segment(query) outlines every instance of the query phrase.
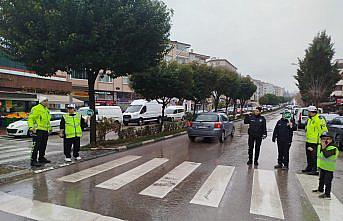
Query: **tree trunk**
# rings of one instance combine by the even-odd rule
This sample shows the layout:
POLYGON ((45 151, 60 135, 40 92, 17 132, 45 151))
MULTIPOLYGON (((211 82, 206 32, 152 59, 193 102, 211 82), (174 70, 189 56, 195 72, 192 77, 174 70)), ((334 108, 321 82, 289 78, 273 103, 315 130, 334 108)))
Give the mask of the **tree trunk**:
POLYGON ((198 102, 195 100, 194 101, 194 107, 193 112, 193 116, 195 116, 196 112, 196 106, 198 102))
POLYGON ((227 96, 225 102, 226 113, 227 115, 229 105, 230 99, 228 99, 227 96))
POLYGON ((245 104, 246 101, 242 100, 240 100, 240 106, 241 110, 240 115, 243 116, 243 108, 245 104))
POLYGON ((234 110, 233 111, 234 119, 236 119, 237 105, 237 101, 235 98, 234 103, 234 110))
POLYGON ((90 117, 90 142, 91 146, 95 146, 96 144, 96 120, 95 101, 95 92, 94 88, 95 86, 95 82, 97 75, 90 72, 88 72, 88 77, 89 101, 89 105, 90 109, 94 111, 94 115, 90 117))

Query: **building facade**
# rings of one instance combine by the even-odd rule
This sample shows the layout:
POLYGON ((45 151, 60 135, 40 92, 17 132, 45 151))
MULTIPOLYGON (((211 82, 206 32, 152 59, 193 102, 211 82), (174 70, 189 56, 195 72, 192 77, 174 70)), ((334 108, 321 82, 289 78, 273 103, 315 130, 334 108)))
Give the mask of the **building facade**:
POLYGON ((273 84, 261 81, 261 80, 254 79, 252 78, 248 75, 247 77, 249 77, 256 86, 257 88, 256 92, 255 92, 251 98, 251 101, 258 102, 260 98, 267 94, 272 94, 277 96, 281 96, 281 97, 285 96, 285 89, 281 87, 273 85, 273 84))
POLYGON ((341 76, 341 80, 337 83, 334 91, 332 92, 331 96, 334 100, 335 99, 337 105, 342 105, 343 103, 343 59, 338 59, 334 61, 337 64, 340 76, 341 76))
POLYGON ((211 59, 207 61, 207 65, 208 65, 212 67, 221 68, 234 72, 238 71, 237 70, 237 68, 226 59, 222 59, 212 58, 211 59))

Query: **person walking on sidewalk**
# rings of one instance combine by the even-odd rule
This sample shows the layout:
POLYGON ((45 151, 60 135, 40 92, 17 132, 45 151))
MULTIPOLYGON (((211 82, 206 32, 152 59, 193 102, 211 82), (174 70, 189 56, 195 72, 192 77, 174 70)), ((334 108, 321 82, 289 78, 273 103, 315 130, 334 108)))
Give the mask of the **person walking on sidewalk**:
POLYGON ((308 114, 309 116, 306 127, 306 147, 307 167, 301 171, 310 175, 318 175, 317 168, 317 149, 318 145, 320 142, 320 137, 323 132, 327 132, 328 131, 325 119, 322 117, 318 115, 318 109, 314 106, 309 106, 308 109, 308 114))
POLYGON ((249 150, 248 148, 249 159, 247 163, 248 165, 252 165, 253 161, 253 151, 255 148, 255 152, 254 165, 257 166, 260 152, 260 147, 263 139, 267 138, 266 120, 261 114, 262 108, 258 106, 255 110, 253 115, 247 115, 244 120, 244 124, 249 124, 248 135, 249 133, 249 138, 248 142, 249 150))
POLYGON ((319 183, 318 189, 313 190, 313 192, 319 193, 323 193, 318 197, 326 199, 325 198, 331 199, 331 189, 333 177, 333 174, 336 169, 336 161, 338 157, 339 153, 338 149, 334 143, 333 142, 333 138, 334 138, 332 134, 328 132, 325 132, 321 135, 320 140, 321 138, 321 143, 318 147, 317 154, 318 159, 317 160, 317 165, 320 170, 320 174, 319 183), (325 188, 325 193, 324 190, 324 186, 325 188))
POLYGON ((64 143, 63 141, 64 147, 65 161, 67 162, 71 162, 71 150, 73 146, 73 157, 77 160, 81 160, 81 158, 79 154, 80 148, 80 140, 82 136, 82 125, 84 125, 83 119, 80 114, 75 111, 75 104, 69 104, 67 107, 68 113, 62 117, 60 124, 60 137, 64 137, 64 143))
POLYGON ((291 113, 289 112, 284 112, 281 119, 278 121, 275 127, 273 134, 272 141, 275 142, 277 141, 278 151, 278 164, 273 168, 278 169, 280 169, 279 168, 287 170, 289 167, 289 150, 291 146, 293 135, 293 123, 289 120, 291 120, 291 113))
POLYGON ((39 99, 39 104, 33 107, 32 108, 28 118, 28 123, 29 129, 32 134, 33 138, 33 147, 31 155, 31 166, 35 166, 38 167, 42 164, 48 163, 52 162, 45 158, 45 153, 47 145, 49 133, 53 130, 50 123, 51 117, 48 107, 47 109, 48 103, 48 99, 42 95, 39 99), (37 162, 37 156, 39 152, 39 157, 37 162))

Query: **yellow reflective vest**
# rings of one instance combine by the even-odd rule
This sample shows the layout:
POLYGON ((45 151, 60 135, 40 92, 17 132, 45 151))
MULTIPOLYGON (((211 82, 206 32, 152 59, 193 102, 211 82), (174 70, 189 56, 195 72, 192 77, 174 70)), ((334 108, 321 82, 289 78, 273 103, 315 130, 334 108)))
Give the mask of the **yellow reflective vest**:
POLYGON ((82 137, 81 119, 81 115, 78 113, 74 113, 76 114, 72 116, 69 114, 63 115, 63 117, 65 121, 65 134, 66 138, 81 137, 82 137))
POLYGON ((311 118, 309 117, 307 122, 306 131, 306 142, 314 144, 319 144, 321 134, 326 131, 328 131, 325 119, 321 117, 318 114, 311 118))
POLYGON ((318 168, 323 169, 329 171, 335 171, 336 169, 336 161, 338 157, 339 153, 338 147, 331 145, 327 147, 326 148, 327 151, 334 150, 336 150, 336 154, 326 158, 324 155, 323 151, 321 149, 321 145, 319 145, 317 149, 317 164, 318 168))
POLYGON ((32 107, 32 108, 28 118, 28 124, 29 128, 33 128, 37 130, 50 131, 52 130, 51 123, 50 125, 51 116, 48 108, 41 104, 32 107))

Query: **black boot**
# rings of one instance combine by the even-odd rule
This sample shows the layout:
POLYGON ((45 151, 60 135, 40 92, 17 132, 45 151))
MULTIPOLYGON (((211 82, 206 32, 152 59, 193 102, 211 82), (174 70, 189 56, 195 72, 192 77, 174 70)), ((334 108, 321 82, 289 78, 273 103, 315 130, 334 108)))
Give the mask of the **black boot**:
POLYGON ((273 167, 276 169, 281 169, 283 167, 281 166, 283 165, 279 164, 273 167))
POLYGON ((52 162, 48 160, 44 157, 40 158, 39 159, 39 163, 50 163, 52 162))
POLYGON ((41 167, 42 165, 36 161, 31 161, 31 166, 34 167, 41 167))
POLYGON ((249 160, 247 163, 247 165, 252 165, 253 164, 252 160, 249 160))

